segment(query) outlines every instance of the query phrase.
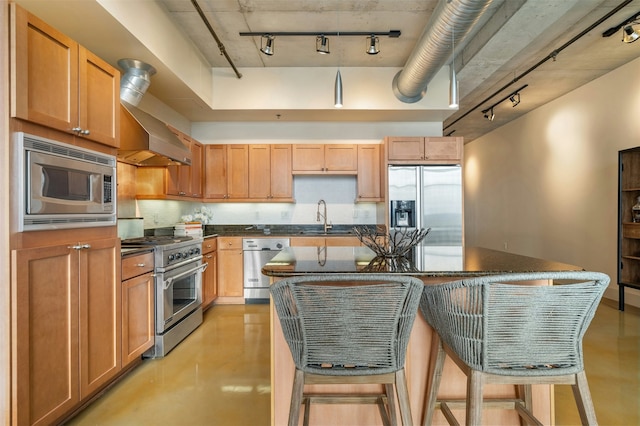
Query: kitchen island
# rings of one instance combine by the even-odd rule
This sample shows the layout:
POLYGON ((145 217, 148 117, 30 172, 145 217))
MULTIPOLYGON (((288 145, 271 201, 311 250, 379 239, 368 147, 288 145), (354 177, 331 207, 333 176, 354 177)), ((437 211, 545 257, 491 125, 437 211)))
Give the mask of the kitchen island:
MULTIPOLYGON (((474 247, 420 245, 416 248, 408 259, 390 260, 376 258, 374 252, 365 247, 290 247, 283 250, 264 267, 262 272, 274 280, 292 276, 311 274, 357 273, 361 272, 403 274, 420 277, 426 285, 450 281, 464 277, 515 272, 573 271, 583 269, 577 266, 487 249, 474 247)), ((278 318, 272 305, 271 360, 271 423, 278 426, 287 424, 294 370, 294 364, 282 332, 278 318)), ((412 414, 414 424, 421 424, 431 350, 432 331, 420 313, 415 321, 407 351, 406 370, 412 414)), ((373 425, 382 424, 375 405, 316 405, 311 410, 310 424, 317 425, 339 424, 360 425, 373 425)), ((456 398, 464 398, 466 387, 466 378, 451 361, 447 358, 439 395, 456 398)), ((545 424, 553 424, 553 387, 545 385, 533 386, 534 414, 545 424)), ((519 424, 515 411, 486 409, 483 413, 483 424, 519 424)), ((486 386, 485 397, 515 395, 514 386, 486 386)), ((325 386, 318 391, 342 392, 353 387, 325 386)), ((433 421, 433 425, 448 424, 440 412, 436 411, 433 421)), ((460 421, 464 422, 464 410, 453 410, 460 421)))

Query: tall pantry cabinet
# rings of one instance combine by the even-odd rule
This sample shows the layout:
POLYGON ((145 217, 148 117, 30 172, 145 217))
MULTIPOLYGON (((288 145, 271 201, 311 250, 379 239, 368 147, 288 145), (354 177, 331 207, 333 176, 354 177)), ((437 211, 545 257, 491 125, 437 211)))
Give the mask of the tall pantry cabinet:
MULTIPOLYGON (((11 298, 10 327, 10 383, 6 390, 10 395, 10 409, 6 417, 12 425, 46 425, 58 423, 103 388, 121 372, 121 276, 120 243, 115 226, 18 232, 17 197, 24 196, 13 189, 10 193, 10 292, 11 298)), ((11 133, 22 131, 106 154, 115 155, 119 140, 119 71, 11 1, 10 6, 10 65, 11 109, 6 112, 11 133)), ((10 176, 16 179, 24 171, 13 143, 10 147, 10 176)))

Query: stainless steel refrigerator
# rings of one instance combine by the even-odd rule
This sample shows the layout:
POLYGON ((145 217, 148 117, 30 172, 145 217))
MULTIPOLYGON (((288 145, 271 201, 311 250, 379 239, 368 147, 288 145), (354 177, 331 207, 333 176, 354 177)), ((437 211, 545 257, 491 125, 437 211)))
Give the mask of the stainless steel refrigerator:
POLYGON ((431 228, 430 232, 425 239, 422 246, 462 246, 463 241, 462 226, 463 216, 462 175, 461 166, 409 166, 389 165, 388 170, 390 229, 391 233, 396 228, 431 228))

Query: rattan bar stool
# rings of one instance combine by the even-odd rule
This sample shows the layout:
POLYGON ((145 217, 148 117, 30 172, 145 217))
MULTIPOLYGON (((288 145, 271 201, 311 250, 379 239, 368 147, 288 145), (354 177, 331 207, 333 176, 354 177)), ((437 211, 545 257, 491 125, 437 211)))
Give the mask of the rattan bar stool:
POLYGON ((473 278, 425 287, 421 300, 420 308, 426 320, 435 331, 433 343, 438 355, 431 360, 430 376, 426 395, 424 425, 431 424, 435 410, 439 408, 450 424, 458 424, 451 410, 466 407, 466 425, 481 425, 483 407, 515 409, 526 424, 542 424, 532 415, 531 384, 571 384, 582 423, 592 425, 597 423, 583 364, 582 338, 590 323, 609 280, 607 275, 594 272, 571 272, 506 274, 473 278), (443 400, 437 398, 445 357, 450 357, 467 376, 467 400, 443 400), (491 383, 518 385, 518 397, 507 400, 483 400, 483 385, 491 383), (553 281, 553 285, 530 285, 535 280, 553 281), (567 280, 560 284, 556 280, 567 280))
POLYGON ((406 276, 388 276, 376 274, 337 274, 329 275, 304 276, 288 278, 274 284, 270 287, 274 305, 295 364, 295 374, 289 416, 289 426, 298 426, 301 405, 305 405, 304 424, 308 425, 311 403, 333 404, 338 403, 373 403, 378 405, 384 424, 396 424, 397 415, 394 401, 397 394, 401 419, 404 425, 412 425, 408 392, 404 368, 407 344, 417 311, 424 284, 421 280, 406 276), (384 393, 374 395, 330 394, 312 394, 305 391, 305 384, 339 384, 384 384, 384 393))

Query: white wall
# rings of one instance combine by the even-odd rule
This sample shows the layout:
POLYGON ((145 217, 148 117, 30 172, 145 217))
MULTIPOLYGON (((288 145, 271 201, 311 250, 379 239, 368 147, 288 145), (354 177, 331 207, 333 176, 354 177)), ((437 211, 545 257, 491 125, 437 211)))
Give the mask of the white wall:
MULTIPOLYGON (((618 151, 640 145, 640 123, 637 116, 640 106, 640 82, 637 78, 640 63, 638 59, 470 143, 465 146, 465 236, 467 244, 491 248, 568 263, 609 274, 612 280, 607 296, 617 300, 617 217, 618 151)), ((640 306, 640 292, 626 289, 626 302, 640 306)))

